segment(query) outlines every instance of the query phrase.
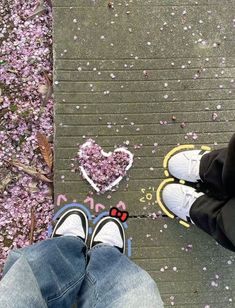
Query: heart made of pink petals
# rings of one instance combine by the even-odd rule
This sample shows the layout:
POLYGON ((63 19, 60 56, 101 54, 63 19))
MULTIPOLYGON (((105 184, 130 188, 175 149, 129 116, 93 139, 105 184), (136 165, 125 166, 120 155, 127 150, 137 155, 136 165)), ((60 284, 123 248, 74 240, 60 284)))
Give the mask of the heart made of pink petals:
POLYGON ((96 144, 94 140, 90 139, 82 145, 81 144, 78 157, 80 164, 80 170, 83 176, 97 192, 103 193, 110 190, 120 182, 126 174, 131 167, 133 163, 133 154, 126 149, 121 147, 116 149, 112 152, 104 152, 100 146, 96 144))

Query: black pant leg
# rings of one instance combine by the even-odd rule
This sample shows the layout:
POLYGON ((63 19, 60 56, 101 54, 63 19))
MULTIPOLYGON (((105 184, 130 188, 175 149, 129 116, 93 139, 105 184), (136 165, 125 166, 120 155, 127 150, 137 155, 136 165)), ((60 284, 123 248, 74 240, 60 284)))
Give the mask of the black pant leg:
POLYGON ((219 243, 226 248, 235 251, 235 133, 231 139, 227 148, 216 150, 204 155, 201 160, 200 167, 200 177, 201 177, 206 195, 202 196, 195 201, 190 211, 190 216, 195 224, 200 228, 209 234, 219 243))
POLYGON ((219 243, 226 248, 235 251, 235 198, 231 198, 226 200, 219 200, 203 195, 196 200, 192 206, 190 212, 190 216, 194 223, 200 228, 209 234, 219 243))
POLYGON ((203 156, 200 163, 200 176, 202 180, 205 190, 208 190, 211 195, 216 198, 220 199, 224 199, 235 196, 235 133, 231 139, 227 148, 215 150, 203 156))
POLYGON ((222 180, 223 184, 226 189, 227 194, 230 196, 235 196, 235 134, 234 134, 231 139, 228 146, 227 153, 226 158, 225 156, 225 161, 222 174, 222 180))
POLYGON ((226 190, 224 186, 222 177, 225 159, 227 155, 227 148, 222 148, 224 149, 215 150, 209 153, 202 156, 200 164, 200 169, 199 171, 200 177, 203 183, 203 187, 206 192, 207 190, 209 194, 216 198, 221 199, 228 197, 226 190))

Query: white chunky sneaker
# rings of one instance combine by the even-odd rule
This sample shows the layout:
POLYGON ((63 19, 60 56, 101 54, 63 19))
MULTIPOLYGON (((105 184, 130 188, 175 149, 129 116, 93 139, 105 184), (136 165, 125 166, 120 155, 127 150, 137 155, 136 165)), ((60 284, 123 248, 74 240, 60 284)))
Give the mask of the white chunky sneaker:
POLYGON ((190 211, 191 207, 196 200, 198 198, 203 195, 205 194, 201 193, 198 193, 194 188, 184 185, 180 184, 176 184, 172 183, 174 184, 169 184, 165 186, 162 192, 162 198, 165 205, 168 209, 178 217, 186 221, 191 222, 192 222, 190 218, 190 211))
POLYGON ((176 154, 172 156, 169 160, 168 165, 168 169, 171 175, 179 179, 180 179, 191 182, 196 182, 200 180, 199 170, 201 157, 205 154, 209 152, 208 151, 196 150, 186 150, 188 151, 183 151, 176 154))
POLYGON ((82 239, 86 242, 87 241, 88 233, 88 219, 86 215, 83 211, 79 209, 73 208, 74 209, 69 209, 64 212, 59 219, 56 224, 53 231, 52 236, 52 237, 67 236, 74 236, 79 237, 82 239))
POLYGON ((94 230, 92 236, 91 240, 90 247, 91 248, 96 245, 101 243, 116 247, 117 248, 123 253, 125 252, 125 233, 124 228, 122 224, 118 219, 111 217, 105 217, 100 220, 94 230))

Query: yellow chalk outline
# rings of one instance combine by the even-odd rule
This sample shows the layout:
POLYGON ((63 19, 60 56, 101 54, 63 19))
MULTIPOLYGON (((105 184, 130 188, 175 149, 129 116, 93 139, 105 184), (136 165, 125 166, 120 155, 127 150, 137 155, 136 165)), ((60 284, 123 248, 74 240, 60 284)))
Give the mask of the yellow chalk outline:
MULTIPOLYGON (((170 178, 163 180, 158 187, 156 193, 156 197, 158 204, 162 210, 169 218, 174 219, 175 217, 176 216, 171 213, 170 213, 164 205, 161 200, 161 192, 162 188, 168 183, 173 182, 176 180, 173 178, 170 178)), ((188 228, 190 225, 184 221, 183 220, 179 220, 179 223, 188 228)))
POLYGON ((164 173, 166 177, 169 177, 169 174, 168 169, 167 171, 165 168, 164 173))
POLYGON ((188 228, 191 226, 183 220, 180 220, 179 223, 185 227, 188 228))
POLYGON ((167 154, 164 159, 163 163, 163 167, 166 168, 167 168, 167 165, 168 161, 172 155, 176 153, 178 151, 186 149, 192 149, 196 147, 193 145, 181 145, 179 146, 178 146, 174 148, 170 151, 167 154))
MULTIPOLYGON (((175 215, 174 215, 170 212, 168 210, 164 205, 161 200, 161 191, 166 184, 172 182, 176 181, 175 180, 174 178, 168 178, 164 180, 163 180, 158 187, 156 192, 156 196, 157 202, 160 207, 162 210, 169 218, 174 219, 175 217, 175 215)), ((184 150, 194 149, 195 147, 195 145, 185 144, 187 145, 181 145, 174 148, 170 151, 167 154, 164 158, 163 163, 164 170, 164 174, 167 178, 170 175, 167 169, 168 165, 168 162, 171 156, 175 154, 175 153, 179 151, 184 150)), ((179 223, 185 227, 188 228, 190 227, 190 224, 189 224, 183 220, 179 220, 179 223)), ((207 151, 211 151, 211 148, 208 146, 200 146, 201 150, 207 151)), ((185 180, 181 180, 183 179, 179 180, 179 183, 183 185, 185 184, 185 180)))
POLYGON ((175 180, 174 178, 170 178, 163 180, 158 187, 156 193, 156 197, 158 204, 165 214, 169 217, 173 219, 175 218, 175 216, 169 212, 163 204, 161 200, 160 194, 162 189, 165 185, 166 184, 172 182, 176 181, 175 180))
MULTIPOLYGON (((167 171, 168 163, 169 159, 177 152, 179 151, 186 150, 195 149, 196 146, 195 145, 185 144, 186 145, 181 145, 174 148, 168 152, 164 158, 163 162, 164 174, 167 178, 170 175, 168 169, 167 171)), ((201 150, 206 151, 211 151, 211 148, 208 146, 204 146, 204 145, 200 147, 201 150)), ((182 181, 184 181, 183 179, 182 181)), ((184 184, 183 182, 182 184, 184 184)))
POLYGON ((211 151, 211 147, 207 146, 201 146, 201 150, 207 151, 211 151))

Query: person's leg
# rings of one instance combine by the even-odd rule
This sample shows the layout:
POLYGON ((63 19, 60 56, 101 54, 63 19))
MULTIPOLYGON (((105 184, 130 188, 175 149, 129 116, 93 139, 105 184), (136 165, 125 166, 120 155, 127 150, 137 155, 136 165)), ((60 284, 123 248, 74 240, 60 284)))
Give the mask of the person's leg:
POLYGON ((73 209, 65 212, 57 223, 53 232, 53 238, 41 242, 34 245, 17 250, 11 252, 4 268, 4 276, 0 284, 0 307, 20 307, 57 307, 70 308, 75 301, 85 275, 86 259, 86 248, 85 241, 87 237, 87 219, 84 213, 77 209, 73 209), (27 284, 22 281, 27 279, 27 284))
POLYGON ((210 152, 201 150, 188 150, 179 152, 171 157, 168 162, 168 169, 171 175, 179 179, 194 183, 199 182, 201 183, 200 188, 201 190, 214 197, 221 200, 235 196, 235 163, 234 165, 235 157, 235 133, 229 142, 228 147, 216 150, 210 152))
POLYGON ((32 270, 26 259, 23 256, 18 260, 11 266, 10 270, 5 269, 7 272, 3 278, 0 283, 0 307, 11 308, 19 308, 26 307, 33 308, 31 307, 40 308, 46 308, 47 306, 46 302, 43 298, 36 279, 32 270))
POLYGON ((56 238, 49 239, 28 247, 11 252, 4 268, 4 276, 0 284, 0 307, 41 307, 43 301, 45 307, 69 307, 75 299, 85 275, 85 267, 86 261, 85 254, 86 248, 84 242, 78 238, 70 236, 64 236, 56 238))
POLYGON ((235 196, 235 189, 234 191, 235 183, 235 133, 231 139, 229 143, 228 148, 220 149, 216 150, 204 155, 201 160, 200 167, 200 176, 202 180, 213 195, 213 196, 221 199, 224 198, 235 196))
POLYGON ((167 184, 163 190, 162 193, 163 202, 168 209, 177 216, 182 219, 193 223, 209 234, 219 243, 226 248, 235 251, 235 230, 234 226, 235 216, 235 198, 224 200, 218 200, 198 192, 194 188, 181 184, 167 184))
POLYGON ((224 200, 218 200, 214 198, 203 195, 196 200, 192 205, 190 211, 190 216, 194 223, 200 228, 209 234, 219 243, 226 248, 235 251, 235 228, 234 224, 235 220, 235 198, 224 200))
POLYGON ((117 248, 107 245, 100 244, 92 248, 89 254, 90 260, 87 269, 86 277, 79 294, 79 299, 78 306, 84 308, 89 308, 93 307, 100 308, 124 308, 122 307, 134 308, 138 307, 145 308, 161 308, 163 305, 159 292, 155 283, 148 273, 135 264, 127 257, 120 252, 117 248))
POLYGON ((163 305, 159 292, 155 283, 148 273, 135 264, 127 257, 123 254, 124 248, 124 237, 119 234, 125 232, 111 224, 113 221, 101 221, 101 225, 95 230, 91 246, 92 247, 88 254, 89 260, 86 271, 86 277, 79 293, 78 307, 85 308, 124 308, 122 307, 134 308, 138 307, 145 308, 161 308, 163 305))
POLYGON ((221 200, 228 197, 228 193, 227 188, 223 180, 223 173, 226 159, 228 150, 226 147, 222 149, 218 149, 204 155, 201 159, 199 172, 202 183, 202 188, 210 195, 216 198, 221 200))

